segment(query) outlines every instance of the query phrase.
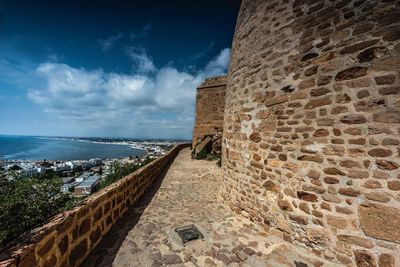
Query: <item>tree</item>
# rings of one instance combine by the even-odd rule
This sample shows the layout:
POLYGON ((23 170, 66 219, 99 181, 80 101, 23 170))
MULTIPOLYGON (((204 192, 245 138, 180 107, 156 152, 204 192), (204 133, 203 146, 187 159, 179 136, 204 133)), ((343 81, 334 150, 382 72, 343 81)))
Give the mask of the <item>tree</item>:
POLYGON ((8 182, 7 177, 5 173, 1 172, 0 175, 0 188, 8 182))
POLYGON ((15 171, 19 170, 23 170, 22 169, 19 165, 15 164, 8 169, 10 170, 15 171))
POLYGON ((150 156, 147 156, 145 160, 143 161, 145 162, 142 162, 141 166, 144 166, 149 163, 153 161, 154 159, 155 158, 150 158, 150 156))
POLYGON ((68 188, 68 190, 71 194, 72 193, 75 191, 75 186, 72 186, 68 188))
POLYGON ((99 173, 101 176, 103 173, 103 168, 104 167, 100 166, 98 174, 99 173))
POLYGON ((117 181, 127 175, 133 172, 142 166, 144 166, 139 164, 133 163, 126 164, 124 165, 117 161, 116 161, 111 164, 109 174, 104 178, 100 184, 100 188, 103 188, 117 181))
POLYGON ((62 184, 62 180, 54 176, 43 175, 35 177, 20 177, 11 181, 4 182, 0 188, 0 245, 4 245, 16 238, 25 232, 43 223, 52 216, 76 204, 75 200, 68 194, 63 193, 60 189, 62 184))
POLYGON ((82 172, 83 170, 82 165, 77 165, 75 169, 76 172, 82 172))
POLYGON ((43 167, 48 168, 52 166, 53 165, 49 162, 45 160, 47 159, 44 159, 42 163, 40 165, 43 167))

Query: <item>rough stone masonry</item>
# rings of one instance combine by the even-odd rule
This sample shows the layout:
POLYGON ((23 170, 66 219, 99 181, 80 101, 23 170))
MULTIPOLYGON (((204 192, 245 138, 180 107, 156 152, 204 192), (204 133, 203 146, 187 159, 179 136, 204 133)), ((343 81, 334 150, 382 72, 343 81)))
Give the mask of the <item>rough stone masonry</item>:
POLYGON ((194 148, 198 142, 202 140, 205 136, 209 135, 213 135, 218 132, 221 132, 223 127, 224 110, 226 87, 226 76, 215 77, 206 79, 197 89, 196 102, 196 121, 194 126, 193 135, 192 147, 194 148))
POLYGON ((227 84, 224 124, 223 157, 224 174, 222 192, 223 199, 233 210, 267 228, 279 229, 287 241, 312 247, 314 252, 341 265, 356 266, 400 266, 400 43, 400 1, 386 0, 346 0, 342 1, 292 0, 281 1, 243 0, 236 27, 227 84))

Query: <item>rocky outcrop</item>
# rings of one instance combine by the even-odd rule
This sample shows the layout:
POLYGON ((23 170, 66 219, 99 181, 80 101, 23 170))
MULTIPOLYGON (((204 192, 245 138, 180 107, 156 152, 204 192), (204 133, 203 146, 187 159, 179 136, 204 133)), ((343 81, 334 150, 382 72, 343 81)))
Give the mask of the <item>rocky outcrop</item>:
POLYGON ((192 157, 198 159, 203 159, 208 158, 206 157, 210 155, 213 156, 220 157, 221 153, 222 143, 222 132, 218 132, 211 136, 204 136, 199 143, 196 144, 193 150, 192 157))
POLYGON ((210 153, 212 148, 212 137, 208 136, 205 136, 195 147, 193 151, 194 152, 193 154, 194 158, 199 159, 203 159, 207 156, 206 155, 210 153))

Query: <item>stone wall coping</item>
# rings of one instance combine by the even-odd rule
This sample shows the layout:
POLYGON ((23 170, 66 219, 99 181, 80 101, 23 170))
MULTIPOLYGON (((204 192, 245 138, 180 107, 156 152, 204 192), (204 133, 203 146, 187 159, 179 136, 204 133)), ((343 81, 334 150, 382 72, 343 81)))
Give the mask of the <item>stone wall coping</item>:
POLYGON ((217 77, 213 77, 205 79, 200 85, 197 89, 211 88, 213 87, 226 86, 227 82, 227 76, 215 76, 217 77))

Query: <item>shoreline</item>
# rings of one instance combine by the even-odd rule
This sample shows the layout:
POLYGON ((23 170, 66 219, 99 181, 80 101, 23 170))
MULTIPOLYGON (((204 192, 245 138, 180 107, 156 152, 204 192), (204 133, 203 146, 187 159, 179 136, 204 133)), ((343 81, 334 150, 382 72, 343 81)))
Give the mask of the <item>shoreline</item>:
POLYGON ((113 142, 99 141, 91 140, 76 138, 77 139, 72 138, 64 137, 66 138, 58 137, 60 138, 56 137, 52 138, 53 137, 38 137, 36 138, 47 140, 52 140, 69 141, 86 142, 100 144, 119 145, 124 145, 129 146, 132 148, 145 151, 146 149, 144 148, 128 142, 127 141, 117 142, 113 142))
MULTIPOLYGON (((106 160, 112 159, 115 160, 119 160, 131 157, 136 158, 136 157, 141 158, 148 156, 162 155, 167 151, 175 144, 181 143, 177 141, 161 140, 145 140, 141 141, 137 140, 128 140, 116 139, 104 140, 100 138, 92 140, 88 138, 62 137, 54 137, 32 136, 27 138, 42 140, 44 144, 40 144, 36 147, 29 149, 18 151, 0 155, 0 163, 11 163, 15 162, 26 163, 41 162, 45 160, 54 162, 81 161, 86 161, 90 159, 99 158, 106 160), (108 150, 107 147, 102 148, 96 147, 91 148, 90 146, 82 145, 82 152, 61 153, 53 153, 57 150, 51 151, 51 147, 46 147, 47 140, 48 142, 57 141, 61 142, 66 141, 71 141, 71 146, 72 152, 76 147, 80 148, 77 142, 89 143, 101 145, 117 145, 127 147, 120 150, 115 147, 108 150)), ((68 149, 68 143, 65 143, 61 148, 65 150, 68 149)), ((17 142, 19 137, 15 136, 10 136, 17 139, 12 141, 17 142)), ((58 144, 55 143, 55 147, 57 148, 58 144)), ((27 147, 22 146, 23 149, 27 147)))
MULTIPOLYGON (((125 156, 115 157, 103 157, 95 156, 91 157, 73 158, 75 159, 69 158, 70 159, 64 158, 50 159, 46 157, 35 159, 30 159, 18 156, 18 154, 22 154, 26 153, 29 154, 32 149, 28 150, 22 150, 15 153, 5 154, 0 154, 0 162, 37 162, 42 161, 45 159, 48 161, 83 161, 88 160, 92 158, 101 158, 105 160, 108 159, 116 159, 114 160, 123 159, 129 157, 129 155, 125 156)), ((114 145, 125 146, 132 150, 133 157, 139 156, 140 158, 148 154, 148 148, 140 146, 126 142, 104 142, 92 140, 75 139, 63 138, 57 138, 35 137, 30 137, 38 139, 53 141, 64 141, 81 142, 97 144, 104 145, 114 145), (135 155, 140 154, 142 155, 135 155)))

